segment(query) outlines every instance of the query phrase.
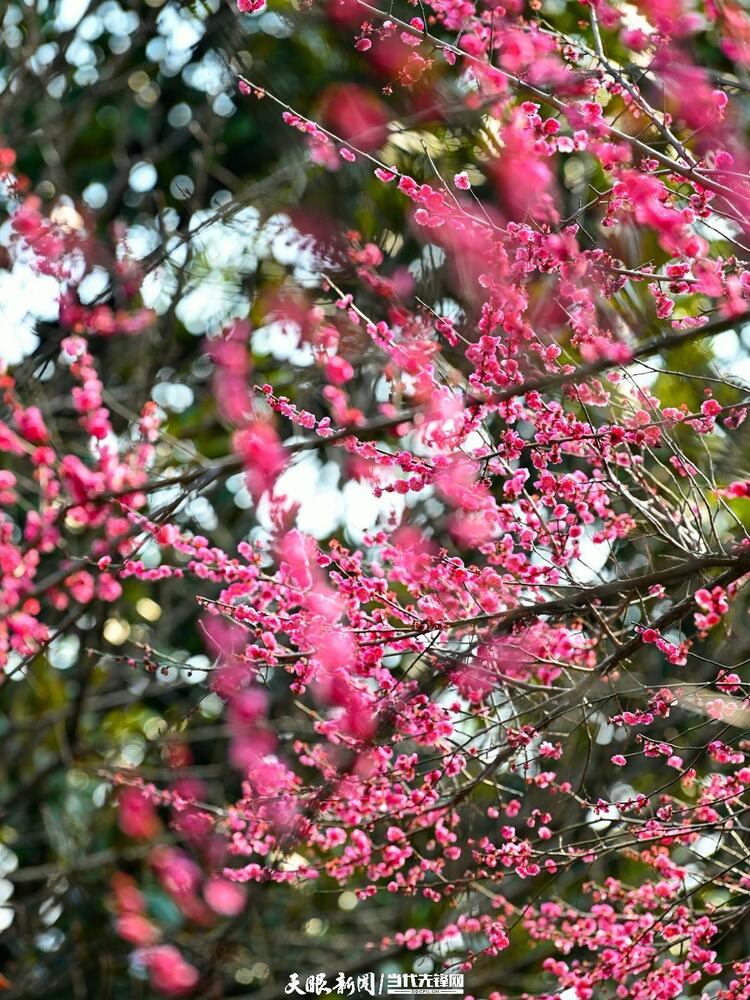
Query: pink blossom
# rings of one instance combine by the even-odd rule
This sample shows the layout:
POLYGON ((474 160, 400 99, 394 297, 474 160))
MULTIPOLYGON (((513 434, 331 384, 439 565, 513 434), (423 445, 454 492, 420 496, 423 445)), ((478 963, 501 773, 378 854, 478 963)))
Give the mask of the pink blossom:
POLYGON ((219 877, 215 877, 209 880, 205 885, 203 890, 204 898, 213 911, 222 916, 234 916, 244 909, 246 893, 243 888, 235 883, 219 877))
POLYGON ((326 361, 325 368, 326 377, 332 382, 336 384, 343 384, 353 378, 354 374, 354 370, 351 364, 343 358, 339 356, 332 356, 326 361))
POLYGON ((186 994, 193 990, 199 981, 199 973, 197 969, 185 960, 176 947, 169 945, 160 945, 155 947, 144 950, 141 954, 143 962, 148 970, 152 983, 156 989, 169 995, 177 996, 186 994))
POLYGON ((162 827, 152 803, 144 793, 136 788, 125 788, 120 792, 118 800, 119 814, 119 823, 123 833, 136 839, 148 840, 157 835, 162 827))

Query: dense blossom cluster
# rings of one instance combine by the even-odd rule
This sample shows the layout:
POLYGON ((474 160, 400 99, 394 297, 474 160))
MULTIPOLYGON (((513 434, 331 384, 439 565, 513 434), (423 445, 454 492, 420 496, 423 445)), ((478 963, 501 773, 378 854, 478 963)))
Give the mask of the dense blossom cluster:
MULTIPOLYGON (((270 310, 295 321, 323 383, 319 413, 301 409, 272 384, 254 385, 251 324, 237 320, 207 343, 220 415, 232 431, 231 471, 241 470, 252 501, 267 503, 274 530, 229 552, 149 504, 160 429, 157 404, 145 400, 139 420, 116 434, 96 356, 97 336, 141 332, 154 318, 142 307, 83 306, 74 294, 91 253, 82 218, 45 216, 32 198, 18 203, 11 217, 17 250, 61 283, 59 363, 67 370, 69 401, 86 445, 69 449, 5 371, 0 444, 20 472, 0 471, 0 665, 8 675, 25 667, 94 601, 118 602, 126 580, 191 579, 201 594, 196 607, 213 665, 207 684, 225 705, 231 763, 242 779, 238 801, 214 803, 198 778, 150 784, 133 774, 116 776, 121 832, 148 845, 150 870, 187 921, 203 929, 241 912, 255 885, 325 879, 365 900, 387 892, 456 908, 439 928, 404 927, 376 944, 430 951, 469 972, 509 947, 519 935, 540 948, 538 999, 748 997, 750 961, 720 954, 723 937, 746 913, 748 746, 738 737, 747 708, 746 668, 702 655, 703 644, 742 619, 750 553, 743 513, 750 487, 688 458, 743 429, 745 387, 707 379, 697 408, 661 395, 657 381, 638 377, 636 363, 731 328, 750 309, 750 273, 742 259, 750 197, 748 158, 737 113, 708 71, 690 61, 688 40, 698 32, 716 31, 722 51, 740 67, 750 64, 750 23, 739 5, 647 0, 635 21, 609 3, 580 4, 583 33, 567 39, 522 14, 521 6, 432 0, 420 16, 402 20, 363 1, 353 17, 357 51, 383 75, 384 96, 454 78, 467 109, 480 115, 494 151, 441 180, 420 181, 383 152, 388 111, 380 97, 344 87, 318 123, 284 105, 283 120, 301 133, 315 168, 365 170, 409 206, 414 236, 440 251, 454 302, 420 300, 410 271, 393 266, 383 248, 349 231, 343 260, 320 275, 319 287, 270 310), (278 484, 300 448, 327 448, 378 497, 405 497, 404 517, 385 519, 355 545, 317 542, 294 525, 295 503, 278 484), (590 800, 568 745, 570 734, 598 708, 612 734, 610 794, 590 800), (586 161, 604 180, 591 205, 599 240, 565 206, 558 177, 586 161), (353 341, 376 360, 391 396, 368 413, 355 404, 353 341), (281 681, 312 720, 308 733, 283 742, 274 723, 274 696, 281 681), (642 59, 642 85, 604 54, 607 40, 642 59), (638 297, 652 327, 636 330, 616 307, 638 297), (620 780, 647 757, 659 780, 653 788, 620 780), (708 720, 697 739, 671 722, 687 709, 708 720), (630 880, 601 875, 613 853, 633 861, 630 880), (440 529, 409 512, 428 499, 440 513, 440 529), (578 886, 586 905, 568 903, 557 883, 578 886), (622 565, 618 554, 630 544, 642 558, 622 565), (146 541, 160 551, 158 566, 141 556, 146 541), (601 573, 587 565, 598 552, 607 556, 601 573)), ((120 873, 113 882, 113 919, 158 991, 177 996, 199 989, 201 969, 172 942, 132 878, 120 873)), ((117 266, 128 300, 138 293, 139 270, 122 255, 117 266)), ((177 483, 188 491, 214 481, 202 468, 177 483)), ((242 80, 243 94, 281 101, 264 88, 242 80)), ((158 669, 158 652, 130 662, 158 669)), ((1 150, 1 169, 12 172, 13 155, 1 150)), ((251 14, 263 5, 239 0, 240 11, 251 14)))

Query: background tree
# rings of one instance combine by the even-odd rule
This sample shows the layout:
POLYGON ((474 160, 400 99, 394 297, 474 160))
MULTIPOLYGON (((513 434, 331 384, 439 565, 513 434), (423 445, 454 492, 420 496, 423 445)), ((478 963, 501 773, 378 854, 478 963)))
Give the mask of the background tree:
POLYGON ((3 334, 0 500, 0 728, 4 741, 0 839, 0 949, 8 996, 282 996, 295 972, 305 993, 364 991, 360 973, 462 971, 467 996, 561 998, 750 996, 746 793, 748 496, 744 339, 748 292, 747 15, 735 4, 434 3, 384 8, 359 0, 304 7, 206 3, 38 3, 6 5, 0 70, 3 334))

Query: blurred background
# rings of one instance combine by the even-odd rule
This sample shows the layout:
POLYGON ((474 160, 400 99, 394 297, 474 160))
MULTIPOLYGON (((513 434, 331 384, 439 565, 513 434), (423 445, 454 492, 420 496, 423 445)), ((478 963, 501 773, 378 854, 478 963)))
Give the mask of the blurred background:
MULTIPOLYGON (((143 263, 141 299, 159 318, 143 335, 93 340, 117 432, 124 434, 146 400, 154 399, 165 415, 165 433, 158 447, 158 471, 165 475, 230 454, 231 427, 217 408, 206 341, 237 317, 252 322, 252 376, 320 417, 326 414, 322 377, 294 319, 315 304, 321 269, 334 268, 345 290, 355 287, 347 230, 380 247, 397 286, 469 327, 477 306, 471 291, 472 261, 450 270, 443 250, 414 232, 405 199, 373 177, 370 162, 314 164, 303 136, 283 123, 278 105, 237 91, 239 72, 303 115, 315 118, 421 181, 467 169, 482 198, 502 202, 499 190, 485 191, 479 167, 497 155, 498 138, 466 96, 471 86, 436 61, 414 86, 392 88, 405 56, 384 46, 366 59, 353 46, 362 13, 348 0, 306 10, 284 1, 247 16, 219 0, 90 0, 8 0, 0 6, 0 133, 45 211, 96 234, 99 260, 87 264, 78 286, 82 302, 130 300, 117 267, 126 252, 143 263)), ((137 768, 149 781, 196 780, 205 799, 220 804, 238 797, 240 780, 227 759, 227 732, 221 700, 206 687, 210 663, 197 622, 194 584, 170 580, 152 586, 130 578, 121 602, 92 611, 0 689, 0 960, 8 996, 70 999, 151 997, 147 974, 115 932, 110 880, 116 871, 132 874, 147 896, 150 912, 207 976, 203 996, 278 999, 292 974, 429 970, 440 964, 440 949, 410 951, 395 944, 373 955, 367 944, 411 926, 446 924, 457 911, 385 892, 363 903, 330 881, 254 888, 244 914, 203 927, 191 926, 144 860, 153 845, 135 842, 121 831, 109 784, 98 771, 137 768), (142 669, 147 645, 158 670, 142 669)), ((80 434, 74 414, 54 405, 63 376, 56 363, 61 338, 55 278, 36 275, 23 255, 9 255, 10 226, 0 227, 0 357, 16 367, 26 401, 54 414, 55 433, 64 438, 80 434)), ((322 449, 299 455, 281 483, 299 503, 297 526, 318 538, 359 544, 366 529, 400 519, 408 501, 413 521, 440 535, 447 511, 425 492, 416 502, 391 493, 380 499, 345 466, 345 457, 322 449)), ((272 528, 265 506, 255 507, 238 473, 197 494, 165 488, 151 497, 154 512, 174 505, 176 520, 231 552, 240 538, 260 538, 272 528)), ((640 375, 663 398, 699 407, 704 383, 672 379, 672 369, 703 376, 729 368, 743 376, 747 353, 737 330, 675 353, 640 375)), ((535 991, 544 945, 516 944, 470 976, 471 993, 535 991)), ((350 402, 367 413, 391 398, 378 361, 353 324, 345 329, 346 356, 357 364, 350 402)), ((597 764, 613 754, 618 735, 601 710, 575 736, 583 792, 595 802, 602 779, 597 764)), ((579 212, 591 187, 606 186, 589 157, 567 157, 557 179, 563 214, 579 212)), ((630 264, 663 257, 652 236, 634 229, 606 235, 610 248, 630 264)), ((307 734, 282 678, 274 692, 274 721, 282 743, 307 734)), ((622 321, 639 335, 654 327, 653 303, 633 288, 618 301, 622 321)), ((737 433, 733 451, 710 441, 717 478, 748 470, 747 433, 737 433)), ((555 31, 576 34, 580 5, 544 0, 542 10, 555 31)), ((629 569, 659 555, 659 541, 635 540, 617 550, 619 563, 629 569)), ((540 320, 552 329, 565 323, 550 313, 543 276, 530 289, 540 320)), ((630 861, 622 855, 591 875, 628 877, 630 861)), ((701 56, 719 75, 730 69, 707 42, 701 56)), ((613 554, 602 546, 589 554, 591 575, 613 554)), ((726 638, 736 659, 747 649, 743 635, 726 638)), ((555 889, 577 897, 580 874, 555 889)), ((733 78, 738 109, 747 111, 742 81, 733 78)), ((594 209, 579 215, 584 227, 599 225, 594 209)), ((141 558, 156 566, 160 553, 146 545, 141 558)), ((743 931, 726 948, 741 954, 743 931)), ((655 782, 646 769, 639 779, 645 789, 655 782)), ((170 841, 166 822, 154 836, 170 841)), ((70 542, 85 552, 85 536, 70 542)))

